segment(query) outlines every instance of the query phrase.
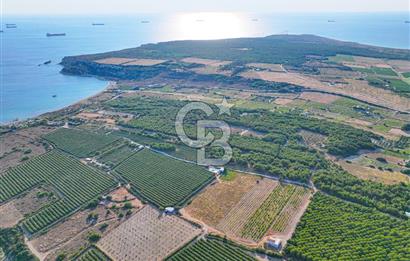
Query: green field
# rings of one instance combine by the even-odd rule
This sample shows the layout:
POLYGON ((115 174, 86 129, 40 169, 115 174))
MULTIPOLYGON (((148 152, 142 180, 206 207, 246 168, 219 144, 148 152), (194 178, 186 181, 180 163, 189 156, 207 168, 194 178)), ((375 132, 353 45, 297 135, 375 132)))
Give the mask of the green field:
POLYGON ((355 61, 353 56, 349 55, 336 54, 338 55, 330 57, 329 56, 329 61, 332 61, 338 63, 345 62, 343 61, 349 62, 353 62, 355 61))
POLYGON ((196 261, 208 260, 217 261, 247 261, 256 260, 256 259, 248 255, 240 249, 224 243, 214 240, 207 240, 201 239, 181 249, 177 253, 166 259, 168 261, 183 261, 187 260, 196 261))
POLYGON ((285 251, 288 256, 296 260, 410 260, 410 251, 409 247, 410 237, 410 224, 408 221, 397 219, 381 213, 375 210, 352 203, 348 203, 337 198, 318 193, 315 196, 301 220, 292 239, 288 241, 288 245, 285 251))
POLYGON ((4 173, 0 178, 0 204, 35 187, 45 184, 50 185, 58 191, 60 196, 59 200, 44 207, 27 218, 23 222, 23 226, 28 232, 33 233, 37 232, 51 225, 62 218, 68 215, 97 197, 104 192, 115 185, 114 180, 105 174, 87 166, 65 153, 54 150, 45 154, 39 156, 4 173))
POLYGON ((95 247, 91 247, 82 253, 79 257, 74 260, 79 261, 110 261, 111 259, 106 256, 106 255, 96 248, 95 247))
POLYGON ((130 156, 135 153, 135 148, 130 147, 126 144, 121 144, 120 146, 116 146, 105 152, 98 158, 98 161, 113 167, 119 164, 130 156))
POLYGON ((410 72, 404 72, 406 73, 402 73, 403 77, 408 78, 410 78, 410 72))
POLYGON ((95 152, 103 148, 118 139, 117 137, 110 135, 95 133, 94 132, 77 129, 60 128, 55 131, 44 136, 45 139, 52 143, 60 149, 75 156, 79 157, 83 157, 94 156, 95 152))
POLYGON ((169 157, 145 149, 133 155, 118 166, 115 171, 131 183, 133 191, 160 207, 175 206, 181 206, 188 199, 199 189, 213 178, 212 174, 200 166, 173 159, 169 157))
POLYGON ((269 196, 250 218, 246 223, 241 233, 244 238, 248 238, 252 239, 257 242, 265 235, 267 231, 271 226, 275 219, 279 214, 285 206, 288 201, 294 193, 297 187, 296 186, 288 185, 284 186, 280 185, 275 188, 269 196))
POLYGON ((390 68, 385 68, 375 67, 370 68, 374 71, 374 73, 379 75, 386 76, 397 76, 396 72, 394 71, 390 68))

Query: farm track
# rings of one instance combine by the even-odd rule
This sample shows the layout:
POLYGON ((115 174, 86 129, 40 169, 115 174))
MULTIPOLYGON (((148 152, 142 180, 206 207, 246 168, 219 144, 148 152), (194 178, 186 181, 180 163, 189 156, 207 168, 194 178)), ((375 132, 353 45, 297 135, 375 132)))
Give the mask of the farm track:
POLYGON ((228 213, 224 219, 217 225, 217 229, 224 231, 227 235, 239 236, 243 228, 247 221, 269 196, 271 192, 278 184, 272 180, 268 179, 264 179, 244 196, 228 213))

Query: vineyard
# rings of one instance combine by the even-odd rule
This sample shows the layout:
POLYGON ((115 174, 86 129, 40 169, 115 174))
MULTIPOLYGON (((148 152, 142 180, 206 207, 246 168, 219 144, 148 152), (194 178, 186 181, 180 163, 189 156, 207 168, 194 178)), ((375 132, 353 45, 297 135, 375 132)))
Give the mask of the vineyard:
POLYGON ((168 261, 183 261, 187 260, 198 261, 206 260, 221 261, 247 261, 256 260, 256 259, 248 255, 240 249, 224 243, 214 240, 208 240, 201 239, 185 247, 177 252, 177 253, 166 259, 168 261))
POLYGON ((23 227, 30 233, 34 233, 43 229, 70 214, 78 208, 86 204, 111 187, 115 185, 114 180, 102 173, 83 164, 62 152, 54 150, 45 154, 39 156, 6 172, 0 178, 0 204, 28 190, 45 183, 54 187, 60 193, 60 199, 36 212, 23 221, 23 227))
POLYGON ((258 184, 245 194, 237 204, 232 208, 221 222, 217 225, 217 229, 218 229, 230 235, 240 236, 241 232, 247 221, 258 208, 259 208, 266 198, 268 198, 271 192, 275 187, 278 184, 272 180, 268 179, 263 179, 258 184))
POLYGON ((98 247, 114 260, 123 261, 134 260, 132 261, 160 260, 166 257, 186 244, 201 233, 200 229, 184 220, 174 215, 163 215, 158 211, 149 205, 146 206, 125 222, 105 236, 97 243, 98 247))
POLYGON ((409 247, 410 237, 410 223, 404 220, 393 218, 376 210, 341 200, 331 196, 327 196, 321 193, 317 193, 301 220, 292 239, 288 241, 288 245, 285 251, 288 256, 294 259, 301 260, 410 260, 410 251, 409 247))
POLYGON ((83 158, 84 157, 93 156, 95 152, 103 148, 118 139, 118 138, 112 135, 100 134, 84 130, 76 129, 60 128, 55 131, 44 136, 44 140, 45 139, 52 143, 60 149, 75 156, 83 158))
POLYGON ((119 164, 130 156, 135 153, 135 150, 129 146, 125 144, 121 144, 120 146, 116 146, 105 152, 100 156, 98 160, 101 162, 105 164, 113 167, 119 164))
POLYGON ((92 247, 88 249, 83 253, 76 259, 74 260, 81 261, 108 261, 112 260, 110 259, 103 253, 99 250, 93 247, 92 247))
POLYGON ((275 219, 271 229, 273 232, 277 232, 281 233, 287 231, 292 222, 292 218, 294 218, 295 214, 301 211, 302 204, 310 197, 310 190, 300 187, 296 187, 295 192, 291 196, 288 202, 284 208, 275 219))
POLYGON ((214 178, 212 174, 205 169, 196 165, 173 159, 169 157, 145 149, 133 155, 118 166, 115 171, 131 183, 133 191, 160 207, 175 206, 180 206, 205 184, 214 178))
POLYGON ((271 226, 273 222, 277 219, 277 223, 275 223, 275 227, 277 227, 280 229, 284 229, 290 217, 284 213, 282 217, 279 215, 285 207, 287 203, 291 200, 297 200, 298 196, 304 192, 305 188, 298 187, 291 185, 278 185, 269 196, 263 203, 253 214, 247 221, 241 232, 243 238, 251 239, 257 242, 263 237, 271 226))

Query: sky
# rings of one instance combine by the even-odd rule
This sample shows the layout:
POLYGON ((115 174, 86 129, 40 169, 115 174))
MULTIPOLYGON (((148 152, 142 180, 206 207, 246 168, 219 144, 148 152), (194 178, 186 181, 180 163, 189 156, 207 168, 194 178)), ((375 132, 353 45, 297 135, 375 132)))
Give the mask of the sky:
POLYGON ((38 15, 45 14, 49 15, 72 14, 114 14, 151 13, 199 12, 263 12, 267 13, 282 12, 381 12, 385 11, 390 12, 398 11, 405 12, 410 12, 409 0, 1 0, 1 15, 38 15))

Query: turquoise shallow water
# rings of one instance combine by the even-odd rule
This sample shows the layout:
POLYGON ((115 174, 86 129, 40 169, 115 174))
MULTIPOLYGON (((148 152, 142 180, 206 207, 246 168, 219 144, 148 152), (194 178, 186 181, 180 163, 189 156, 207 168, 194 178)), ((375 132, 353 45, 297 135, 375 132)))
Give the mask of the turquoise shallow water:
POLYGON ((0 103, 0 122, 5 123, 17 119, 25 119, 49 111, 58 109, 101 91, 108 83, 92 78, 60 75, 61 68, 58 64, 64 56, 108 51, 137 46, 146 43, 182 39, 210 39, 232 37, 263 36, 271 34, 286 33, 299 34, 304 33, 315 34, 344 40, 397 48, 410 48, 409 39, 410 24, 405 24, 404 20, 410 20, 408 13, 368 14, 270 14, 215 14, 193 13, 189 14, 117 16, 93 17, 48 17, 44 16, 30 17, 3 17, 1 38, 0 103), (55 33, 66 32, 65 37, 46 37, 46 32, 55 33), (4 28, 6 23, 16 23, 18 28, 12 29, 4 28), (105 26, 92 26, 91 23, 105 23, 105 26), (51 64, 38 66, 48 60, 51 60, 51 64), (150 21, 144 24, 140 21, 150 21), (335 20, 330 24, 328 20, 335 20))

